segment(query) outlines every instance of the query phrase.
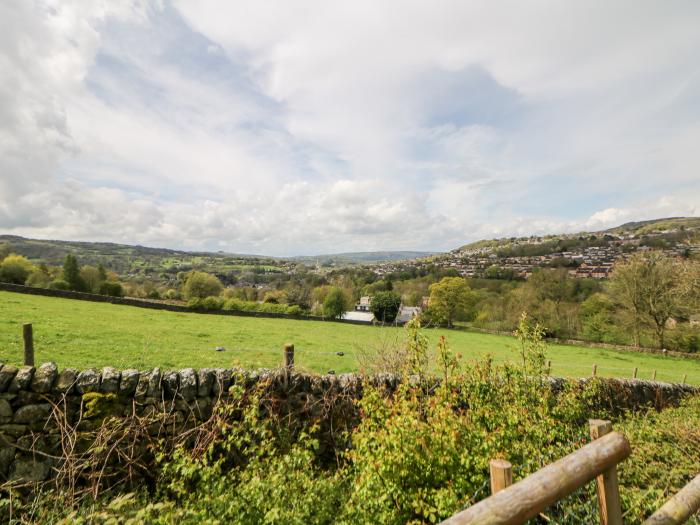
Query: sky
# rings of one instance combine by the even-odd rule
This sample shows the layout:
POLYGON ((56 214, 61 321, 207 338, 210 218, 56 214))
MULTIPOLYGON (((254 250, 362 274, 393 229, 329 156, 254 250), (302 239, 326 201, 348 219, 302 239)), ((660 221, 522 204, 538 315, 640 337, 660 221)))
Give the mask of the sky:
POLYGON ((336 0, 197 0, 0 0, 0 233, 42 238, 114 242, 196 250, 214 250, 284 256, 355 251, 396 250, 446 251, 481 238, 599 230, 632 220, 700 214, 700 3, 695 0, 490 1, 336 0))

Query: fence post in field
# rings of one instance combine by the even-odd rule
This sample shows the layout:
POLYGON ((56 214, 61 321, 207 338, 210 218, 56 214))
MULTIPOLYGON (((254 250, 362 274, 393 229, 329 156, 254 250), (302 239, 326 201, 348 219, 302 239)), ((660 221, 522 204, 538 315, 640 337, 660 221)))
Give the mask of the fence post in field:
POLYGON ((593 364, 592 369, 592 376, 596 376, 597 374, 597 364, 593 364))
POLYGON ((547 375, 551 375, 551 364, 552 364, 551 360, 548 360, 546 366, 547 375))
POLYGON ((284 352, 284 367, 287 372, 292 372, 294 367, 294 345, 290 343, 284 344, 283 354, 284 352))
POLYGON ((23 325, 24 353, 24 366, 34 366, 34 356, 33 333, 33 328, 31 322, 23 325))
POLYGON ((652 381, 656 381, 657 372, 655 369, 653 372, 652 381))
POLYGON ((687 374, 684 374, 682 384, 685 385, 687 380, 687 374))
POLYGON ((495 494, 508 487, 513 484, 512 471, 512 464, 506 460, 498 459, 489 461, 490 476, 491 494, 495 494))
POLYGON ((634 367, 633 374, 633 378, 636 379, 637 377, 638 371, 638 367, 634 367))
MULTIPOLYGON (((616 466, 613 466, 596 477, 596 486, 598 498, 600 521, 601 525, 623 525, 616 466)), ((589 421, 590 433, 592 440, 596 440, 612 431, 612 425, 610 421, 593 419, 589 421)))

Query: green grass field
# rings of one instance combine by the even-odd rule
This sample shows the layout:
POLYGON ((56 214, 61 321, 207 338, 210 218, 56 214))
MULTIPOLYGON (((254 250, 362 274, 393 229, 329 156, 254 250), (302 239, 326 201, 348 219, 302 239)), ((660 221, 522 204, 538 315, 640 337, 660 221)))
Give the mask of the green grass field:
MULTIPOLYGON (((338 373, 356 370, 358 350, 375 348, 383 341, 402 337, 402 328, 385 328, 326 322, 255 318, 171 312, 102 303, 0 292, 0 361, 22 364, 22 323, 33 322, 37 363, 54 360, 61 368, 69 366, 80 368, 110 366, 144 369, 157 366, 167 369, 186 367, 275 367, 281 363, 283 343, 294 342, 296 350, 295 362, 299 369, 322 372, 332 369, 338 373), (215 352, 216 346, 225 346, 226 352, 215 352)), ((690 384, 700 384, 700 361, 674 358, 648 354, 553 344, 548 347, 554 375, 577 377, 590 375, 592 365, 597 363, 599 376, 631 377, 633 368, 638 366, 640 378, 650 378, 655 369, 659 381, 680 381, 685 373, 690 384)), ((462 354, 467 362, 490 354, 495 361, 517 359, 516 342, 512 337, 430 328, 426 332, 433 346, 440 335, 445 335, 451 347, 462 354)))

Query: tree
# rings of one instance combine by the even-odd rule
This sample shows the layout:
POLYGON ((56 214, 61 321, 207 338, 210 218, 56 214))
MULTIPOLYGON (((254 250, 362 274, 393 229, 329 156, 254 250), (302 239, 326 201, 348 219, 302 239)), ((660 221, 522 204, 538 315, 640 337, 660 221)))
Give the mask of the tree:
POLYGON ((101 262, 97 267, 99 279, 101 281, 107 281, 108 279, 107 273, 105 268, 101 262))
POLYGON ((562 302, 572 298, 575 287, 574 279, 570 278, 566 269, 540 269, 533 272, 527 282, 526 287, 532 289, 539 301, 548 300, 553 301, 557 306, 562 302))
POLYGON ((632 319, 635 337, 635 344, 639 345, 639 335, 642 325, 649 324, 653 328, 660 348, 664 348, 666 324, 671 317, 683 314, 687 306, 695 301, 695 287, 689 286, 688 278, 693 275, 694 267, 690 266, 696 263, 671 258, 658 251, 647 253, 637 253, 627 261, 617 265, 612 275, 610 289, 611 295, 628 313, 632 319))
POLYGON ((223 285, 216 276, 204 272, 196 271, 191 271, 188 276, 183 287, 183 294, 185 299, 198 298, 202 299, 211 296, 218 296, 223 289, 223 285))
POLYGON ((31 272, 25 283, 28 286, 44 288, 48 287, 51 281, 51 275, 46 271, 40 267, 38 268, 34 268, 31 272))
POLYGON ((384 323, 391 323, 397 318, 401 303, 401 297, 397 294, 391 291, 377 292, 371 299, 370 308, 371 311, 377 320, 384 323))
POLYGON ((25 257, 17 254, 10 254, 4 258, 0 266, 0 281, 16 284, 24 284, 34 268, 33 264, 25 257))
POLYGON ((86 291, 86 285, 80 274, 80 271, 77 259, 73 254, 67 254, 63 266, 63 279, 68 285, 69 289, 76 291, 86 291))
POLYGON ((581 305, 580 311, 580 315, 582 323, 582 333, 586 340, 601 342, 607 342, 614 335, 615 329, 615 305, 611 298, 601 293, 596 293, 587 298, 581 305))
POLYGON ((102 280, 100 270, 93 266, 85 265, 80 270, 80 276, 85 284, 86 290, 92 292, 97 292, 99 289, 100 283, 106 280, 106 273, 104 274, 105 278, 102 280))
POLYGON ((323 312, 326 317, 340 319, 345 311, 346 303, 346 299, 342 289, 338 287, 332 287, 328 292, 323 302, 323 312))
POLYGON ((445 277, 437 283, 432 284, 429 288, 430 293, 429 300, 429 305, 430 315, 437 321, 451 327, 456 317, 468 307, 471 299, 471 291, 465 279, 458 277, 445 277))

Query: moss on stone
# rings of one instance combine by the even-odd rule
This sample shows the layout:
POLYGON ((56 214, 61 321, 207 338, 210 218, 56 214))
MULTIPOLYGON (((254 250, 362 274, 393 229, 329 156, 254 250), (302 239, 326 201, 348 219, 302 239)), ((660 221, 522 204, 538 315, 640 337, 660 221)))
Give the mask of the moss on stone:
POLYGON ((101 420, 109 416, 114 416, 118 415, 121 407, 116 394, 110 393, 89 392, 83 395, 83 403, 85 408, 84 417, 90 419, 96 419, 101 420))

